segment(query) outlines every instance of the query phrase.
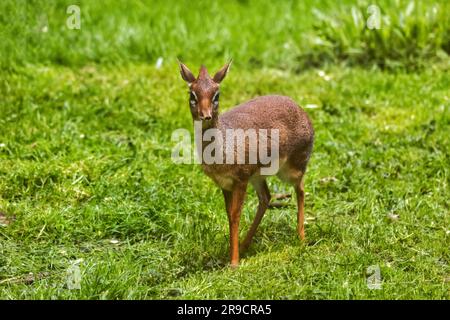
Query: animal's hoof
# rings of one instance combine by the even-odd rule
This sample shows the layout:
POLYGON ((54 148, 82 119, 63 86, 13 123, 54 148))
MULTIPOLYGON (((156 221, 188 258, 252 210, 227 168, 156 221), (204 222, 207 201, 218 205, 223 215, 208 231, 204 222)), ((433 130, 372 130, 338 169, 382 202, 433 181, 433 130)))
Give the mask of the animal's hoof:
POLYGON ((299 238, 302 243, 306 242, 306 240, 304 232, 299 232, 299 238))

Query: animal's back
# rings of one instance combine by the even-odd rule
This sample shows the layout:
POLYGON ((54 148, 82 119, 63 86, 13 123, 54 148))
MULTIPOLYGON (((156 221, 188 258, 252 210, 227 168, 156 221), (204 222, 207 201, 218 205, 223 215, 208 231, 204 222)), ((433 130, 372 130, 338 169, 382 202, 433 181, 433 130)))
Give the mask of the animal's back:
POLYGON ((312 124, 306 112, 302 109, 289 97, 277 95, 271 95, 258 97, 235 107, 219 116, 219 127, 221 130, 228 129, 279 129, 279 140, 280 158, 290 155, 299 151, 311 151, 314 135, 312 124))

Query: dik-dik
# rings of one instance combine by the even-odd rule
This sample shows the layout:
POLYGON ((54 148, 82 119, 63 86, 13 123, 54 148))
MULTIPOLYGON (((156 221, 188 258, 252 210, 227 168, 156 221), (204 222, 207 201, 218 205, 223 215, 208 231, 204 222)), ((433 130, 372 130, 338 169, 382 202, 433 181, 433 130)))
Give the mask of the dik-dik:
MULTIPOLYGON (((219 115, 219 94, 220 84, 228 72, 232 61, 225 65, 211 78, 205 67, 201 66, 197 79, 184 63, 179 63, 181 76, 187 82, 189 89, 189 100, 190 110, 194 121, 201 121, 202 133, 210 129, 216 129, 225 136, 228 129, 255 129, 258 133, 260 129, 277 130, 278 136, 278 170, 274 173, 281 179, 293 185, 297 196, 297 230, 301 240, 305 240, 304 221, 304 200, 305 196, 303 180, 309 158, 312 152, 314 135, 312 124, 306 113, 290 97, 275 95, 261 96, 239 105, 224 113, 219 115)), ((266 180, 266 176, 260 173, 262 168, 267 166, 259 161, 255 163, 243 162, 237 163, 210 163, 202 162, 202 169, 222 190, 229 222, 230 236, 230 250, 231 266, 236 267, 239 263, 239 250, 244 251, 248 248, 265 212, 271 205, 271 197, 266 180), (259 202, 255 218, 243 242, 239 246, 239 223, 248 183, 252 184, 257 194, 259 202)), ((245 139, 245 160, 249 159, 249 151, 254 147, 245 139)), ((200 151, 204 150, 212 141, 202 141, 200 151)), ((225 152, 236 152, 236 149, 224 148, 225 152)), ((274 138, 269 135, 268 140, 274 138)), ((221 143, 227 144, 229 140, 221 143)))

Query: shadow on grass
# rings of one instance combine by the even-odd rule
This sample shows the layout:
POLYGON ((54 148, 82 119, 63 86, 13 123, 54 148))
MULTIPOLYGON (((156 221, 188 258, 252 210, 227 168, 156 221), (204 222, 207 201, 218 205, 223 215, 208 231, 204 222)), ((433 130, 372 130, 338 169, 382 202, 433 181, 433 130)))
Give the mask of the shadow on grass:
MULTIPOLYGON (((261 254, 274 253, 278 253, 288 248, 296 247, 305 249, 313 247, 325 240, 325 242, 331 241, 336 242, 340 241, 339 233, 330 225, 323 226, 319 226, 312 224, 306 225, 306 239, 304 243, 299 239, 296 228, 296 224, 289 223, 284 218, 261 225, 258 229, 252 243, 247 251, 240 254, 241 259, 254 258, 261 254)), ((181 248, 176 250, 177 252, 184 251, 180 262, 184 269, 179 277, 189 276, 197 272, 212 272, 229 267, 229 240, 228 235, 224 235, 224 240, 219 243, 210 241, 189 248, 189 252, 181 248)), ((249 226, 245 225, 245 230, 241 230, 241 242, 245 235, 249 226)))

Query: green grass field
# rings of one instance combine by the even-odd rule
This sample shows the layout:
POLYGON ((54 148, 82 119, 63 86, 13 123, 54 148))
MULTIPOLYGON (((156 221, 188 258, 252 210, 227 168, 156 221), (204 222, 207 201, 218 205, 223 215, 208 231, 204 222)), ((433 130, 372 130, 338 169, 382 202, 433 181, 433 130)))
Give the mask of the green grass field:
MULTIPOLYGON (((315 2, 231 1, 200 2, 176 1, 81 1, 81 30, 66 29, 66 8, 72 1, 9 1, 0 3, 0 281, 0 299, 434 299, 450 299, 450 223, 449 206, 450 154, 450 30, 448 1, 427 2, 417 1, 379 1, 383 18, 380 30, 369 30, 358 22, 367 18, 367 1, 315 2), (194 71, 204 62, 212 73, 232 56, 235 62, 220 91, 222 111, 258 95, 276 93, 290 96, 306 109, 315 126, 316 140, 306 179, 306 244, 297 239, 295 199, 287 208, 268 210, 249 251, 243 256, 238 270, 228 268, 228 223, 221 192, 197 165, 179 165, 171 162, 172 132, 179 127, 193 131, 186 87, 178 72, 176 57, 182 58, 194 71), (381 290, 367 288, 368 269, 374 266, 380 269, 381 290), (81 289, 71 289, 67 282, 72 265, 77 264, 81 273, 81 289), (163 58, 162 68, 154 66, 159 56, 163 58)), ((257 197, 250 187, 240 226, 243 237, 256 211, 257 197)), ((290 187, 274 178, 268 181, 272 192, 291 191, 290 187)))

